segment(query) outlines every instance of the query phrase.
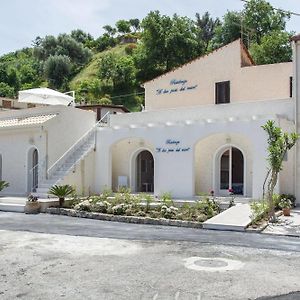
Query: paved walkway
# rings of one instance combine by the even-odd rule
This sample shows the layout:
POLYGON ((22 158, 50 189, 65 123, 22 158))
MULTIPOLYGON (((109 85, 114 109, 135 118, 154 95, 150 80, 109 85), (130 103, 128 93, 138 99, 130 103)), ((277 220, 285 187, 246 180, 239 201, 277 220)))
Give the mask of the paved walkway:
POLYGON ((251 222, 251 209, 249 204, 238 204, 233 206, 210 219, 209 219, 203 223, 203 228, 206 229, 227 230, 238 231, 244 231, 251 222))
POLYGON ((263 233, 279 235, 295 236, 300 237, 300 207, 296 208, 291 211, 291 215, 290 217, 280 216, 279 218, 279 222, 275 224, 270 224, 263 232, 263 233))

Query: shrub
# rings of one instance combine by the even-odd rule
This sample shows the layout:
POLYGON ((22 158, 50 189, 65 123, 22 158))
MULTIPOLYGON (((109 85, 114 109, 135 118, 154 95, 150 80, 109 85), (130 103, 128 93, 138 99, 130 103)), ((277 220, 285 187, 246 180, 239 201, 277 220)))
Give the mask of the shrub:
POLYGON ((252 223, 256 223, 258 222, 267 216, 269 211, 269 204, 267 201, 261 200, 263 201, 252 201, 250 205, 252 213, 250 217, 251 217, 252 223))
POLYGON ((150 217, 153 218, 160 218, 161 217, 161 213, 162 212, 153 210, 149 212, 150 217))
POLYGON ((95 196, 91 196, 88 198, 89 202, 94 204, 98 202, 103 200, 100 194, 99 196, 97 195, 93 195, 95 196))
POLYGON ((286 198, 282 198, 279 203, 279 206, 281 209, 290 208, 292 207, 292 203, 291 200, 290 200, 286 198))
POLYGON ((136 216, 143 217, 147 216, 145 215, 147 214, 143 211, 138 211, 136 214, 136 216))
POLYGON ((202 213, 200 214, 196 217, 196 221, 201 223, 205 222, 208 218, 205 214, 202 213))
POLYGON ((124 203, 123 203, 116 205, 112 207, 112 213, 115 215, 124 215, 126 211, 129 207, 129 206, 124 203))
POLYGON ((80 204, 75 205, 74 209, 76 210, 83 211, 91 212, 92 210, 92 204, 89 200, 85 200, 79 203, 80 204))
POLYGON ((195 206, 196 210, 203 214, 204 214, 209 218, 213 217, 221 211, 219 203, 214 199, 206 198, 205 199, 198 201, 195 206))
POLYGON ((72 186, 68 185, 55 185, 51 187, 48 193, 50 195, 57 196, 55 197, 59 198, 59 203, 60 207, 62 207, 64 203, 65 198, 74 194, 75 193, 75 189, 72 186))
POLYGON ((98 103, 101 105, 111 105, 112 104, 112 100, 108 97, 102 97, 99 101, 98 103))
POLYGON ((107 213, 109 207, 111 207, 111 204, 107 201, 99 201, 95 203, 93 207, 93 211, 101 213, 107 213))
POLYGON ((161 201, 162 199, 163 204, 169 207, 172 206, 174 206, 174 202, 173 202, 171 193, 170 192, 167 192, 163 193, 160 197, 161 201))
POLYGON ((171 219, 175 219, 178 212, 178 208, 177 208, 173 206, 168 207, 167 205, 163 205, 161 208, 161 213, 163 218, 171 219))
POLYGON ((0 181, 0 191, 1 191, 6 188, 9 187, 9 183, 5 181, 0 181))
POLYGON ((136 44, 132 43, 130 44, 128 44, 125 48, 125 53, 128 55, 132 55, 134 50, 137 47, 136 44))
POLYGON ((292 204, 292 207, 295 207, 296 205, 296 197, 294 195, 290 194, 282 194, 279 196, 280 200, 279 201, 284 198, 290 200, 292 204))

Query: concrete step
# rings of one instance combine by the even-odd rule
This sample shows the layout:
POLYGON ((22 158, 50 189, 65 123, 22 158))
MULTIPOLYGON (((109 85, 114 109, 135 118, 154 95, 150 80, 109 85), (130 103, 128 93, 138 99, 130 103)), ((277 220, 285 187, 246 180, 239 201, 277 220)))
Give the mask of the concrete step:
POLYGON ((27 200, 27 197, 18 197, 9 196, 5 197, 0 197, 0 203, 13 204, 25 204, 27 200))
POLYGON ((203 223, 203 228, 206 229, 224 230, 239 231, 244 231, 248 227, 251 222, 251 209, 249 204, 238 204, 228 209, 216 216, 208 220, 203 223))
POLYGON ((49 195, 48 193, 42 192, 38 192, 39 191, 30 194, 32 194, 32 195, 39 198, 39 199, 43 199, 54 198, 56 197, 49 195))
POLYGON ((18 212, 23 213, 25 209, 25 204, 8 203, 0 203, 0 211, 13 212, 18 212))
POLYGON ((56 181, 52 183, 44 183, 44 182, 38 185, 40 186, 37 188, 50 188, 54 185, 56 181))

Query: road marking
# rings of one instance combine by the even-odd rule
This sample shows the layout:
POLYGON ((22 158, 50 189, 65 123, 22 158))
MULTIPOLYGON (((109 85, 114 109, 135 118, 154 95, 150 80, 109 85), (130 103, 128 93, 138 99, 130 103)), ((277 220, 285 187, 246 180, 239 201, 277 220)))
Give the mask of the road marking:
POLYGON ((197 271, 218 272, 223 272, 227 271, 238 270, 244 267, 244 263, 240 261, 224 258, 217 258, 191 257, 183 260, 185 261, 184 265, 186 268, 197 271))

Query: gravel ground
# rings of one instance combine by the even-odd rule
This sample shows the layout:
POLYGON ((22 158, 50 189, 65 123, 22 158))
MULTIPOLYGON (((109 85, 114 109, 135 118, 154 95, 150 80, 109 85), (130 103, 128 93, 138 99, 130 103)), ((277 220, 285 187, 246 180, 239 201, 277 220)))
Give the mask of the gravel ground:
POLYGON ((73 299, 164 299, 193 299, 197 300, 216 299, 256 299, 260 297, 267 299, 299 299, 299 294, 277 298, 269 298, 278 295, 300 291, 300 253, 267 249, 258 249, 247 247, 219 245, 186 241, 144 241, 42 233, 1 230, 0 235, 0 299, 73 299), (225 270, 228 266, 234 268, 230 270, 225 270))

